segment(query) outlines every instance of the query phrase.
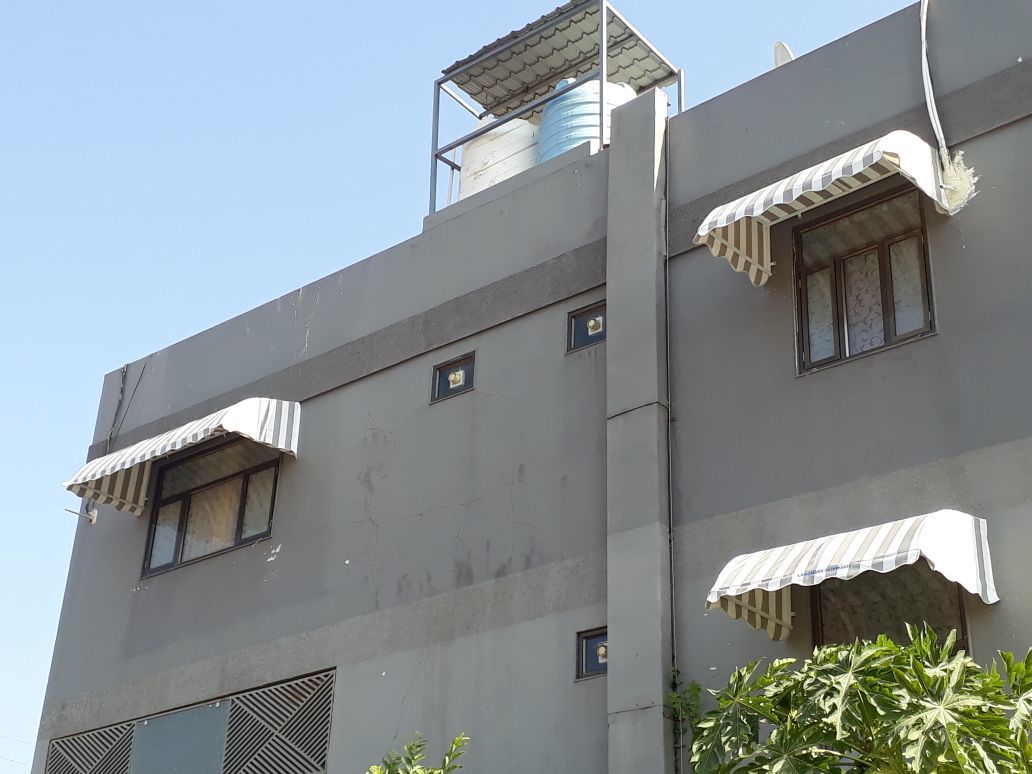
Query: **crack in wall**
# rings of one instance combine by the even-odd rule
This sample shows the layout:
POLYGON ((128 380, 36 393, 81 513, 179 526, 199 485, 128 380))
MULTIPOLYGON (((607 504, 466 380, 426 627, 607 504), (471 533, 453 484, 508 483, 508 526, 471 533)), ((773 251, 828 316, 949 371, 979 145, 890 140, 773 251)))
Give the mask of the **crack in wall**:
POLYGON ((397 741, 401 723, 403 717, 406 702, 418 679, 422 673, 428 658, 424 658, 420 662, 419 666, 408 687, 402 696, 400 700, 398 715, 394 732, 393 739, 397 741))

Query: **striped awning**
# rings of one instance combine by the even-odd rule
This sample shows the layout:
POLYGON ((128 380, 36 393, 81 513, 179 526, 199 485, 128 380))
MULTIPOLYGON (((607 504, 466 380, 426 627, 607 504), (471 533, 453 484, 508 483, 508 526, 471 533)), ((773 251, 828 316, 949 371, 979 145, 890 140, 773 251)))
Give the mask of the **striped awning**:
POLYGON ((948 210, 936 154, 930 146, 910 132, 897 130, 867 144, 819 164, 712 210, 698 229, 693 243, 708 245, 714 256, 726 259, 735 271, 745 272, 754 285, 763 286, 772 274, 774 264, 770 250, 770 228, 776 223, 845 195, 897 172, 912 182, 933 200, 939 210, 946 214, 948 210))
POLYGON ((258 443, 297 456, 301 407, 297 402, 256 397, 247 399, 183 426, 88 462, 63 486, 77 495, 138 515, 145 513, 151 465, 154 461, 212 438, 232 434, 253 440, 258 443))
POLYGON ((741 618, 755 628, 764 630, 775 640, 785 639, 792 626, 790 585, 814 586, 830 578, 850 579, 867 571, 886 573, 924 558, 931 568, 989 604, 999 601, 994 584, 985 520, 958 511, 944 510, 880 525, 738 556, 726 564, 707 597, 707 608, 721 608, 733 619, 741 618))

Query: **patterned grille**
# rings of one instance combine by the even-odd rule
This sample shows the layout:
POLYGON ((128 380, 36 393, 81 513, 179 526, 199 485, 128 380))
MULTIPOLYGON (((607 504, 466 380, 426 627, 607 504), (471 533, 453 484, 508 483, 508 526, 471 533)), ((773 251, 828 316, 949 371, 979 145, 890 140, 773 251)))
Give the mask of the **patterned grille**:
POLYGON ((134 723, 126 723, 120 725, 52 741, 47 755, 46 774, 128 774, 132 747, 134 723))
POLYGON ((223 774, 320 774, 325 771, 330 729, 334 680, 334 672, 329 672, 232 697, 223 774))

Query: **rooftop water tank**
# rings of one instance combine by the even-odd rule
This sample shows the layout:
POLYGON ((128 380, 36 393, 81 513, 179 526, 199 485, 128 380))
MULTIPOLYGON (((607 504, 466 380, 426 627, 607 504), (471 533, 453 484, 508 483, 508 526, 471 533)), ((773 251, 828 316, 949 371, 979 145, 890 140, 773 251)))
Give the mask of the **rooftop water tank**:
MULTIPOLYGON (((538 128, 535 124, 523 119, 513 119, 505 124, 474 139, 462 146, 461 167, 458 198, 462 199, 534 166, 537 161, 536 141, 538 128)), ((478 122, 478 127, 493 121, 493 117, 489 116, 478 122)))
MULTIPOLYGON (((543 108, 540 128, 538 134, 537 159, 539 163, 549 160, 585 142, 591 142, 593 151, 598 149, 600 112, 599 107, 599 82, 594 79, 554 99, 543 108)), ((603 142, 608 145, 610 135, 611 113, 614 108, 631 100, 636 96, 634 89, 626 83, 607 83, 605 90, 606 103, 603 142)), ((557 90, 575 80, 570 78, 562 81, 556 86, 557 90)))

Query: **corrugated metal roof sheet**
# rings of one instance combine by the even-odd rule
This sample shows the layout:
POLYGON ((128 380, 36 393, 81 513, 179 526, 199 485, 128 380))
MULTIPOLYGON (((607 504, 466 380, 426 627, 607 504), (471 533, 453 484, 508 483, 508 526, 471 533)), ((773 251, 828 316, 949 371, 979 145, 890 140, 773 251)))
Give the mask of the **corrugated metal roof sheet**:
MULTIPOLYGON (((548 93, 563 78, 580 76, 595 69, 598 52, 598 0, 572 0, 535 21, 502 37, 445 69, 442 73, 487 111, 499 117, 548 93), (562 16, 568 17, 546 30, 547 24, 562 16), (473 62, 477 63, 462 72, 455 72, 473 62)), ((608 22, 608 81, 629 83, 638 92, 672 81, 676 76, 676 69, 611 7, 608 22)))

